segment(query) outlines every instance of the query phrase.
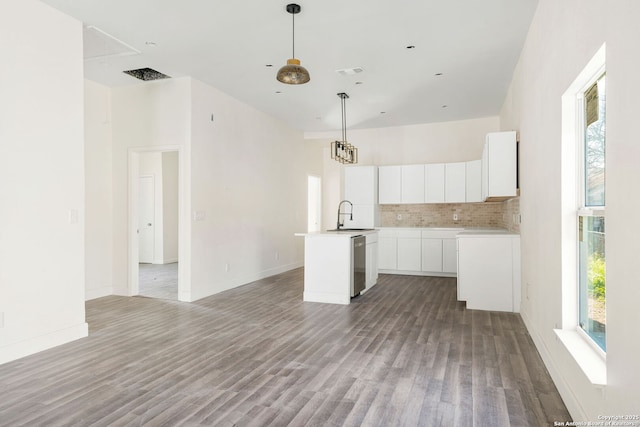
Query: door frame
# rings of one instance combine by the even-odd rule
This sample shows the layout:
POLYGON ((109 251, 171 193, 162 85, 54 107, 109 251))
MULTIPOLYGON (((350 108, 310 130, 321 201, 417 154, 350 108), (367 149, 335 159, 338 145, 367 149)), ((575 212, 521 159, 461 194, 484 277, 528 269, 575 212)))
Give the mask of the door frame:
POLYGON ((137 230, 138 226, 138 207, 139 187, 138 183, 139 171, 139 161, 141 153, 164 152, 178 152, 178 260, 179 264, 178 271, 178 301, 191 302, 190 259, 190 230, 189 211, 190 195, 189 184, 190 170, 185 147, 180 145, 168 145, 166 146, 132 147, 128 149, 128 292, 129 296, 139 295, 139 250, 137 230))

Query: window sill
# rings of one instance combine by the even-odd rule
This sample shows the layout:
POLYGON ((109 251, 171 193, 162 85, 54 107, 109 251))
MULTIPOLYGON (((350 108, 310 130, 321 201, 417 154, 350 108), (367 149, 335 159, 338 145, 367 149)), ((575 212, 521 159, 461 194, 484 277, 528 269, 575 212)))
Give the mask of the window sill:
POLYGON ((555 334, 572 356, 591 383, 596 387, 606 387, 606 361, 580 336, 578 332, 574 330, 554 329, 555 334))

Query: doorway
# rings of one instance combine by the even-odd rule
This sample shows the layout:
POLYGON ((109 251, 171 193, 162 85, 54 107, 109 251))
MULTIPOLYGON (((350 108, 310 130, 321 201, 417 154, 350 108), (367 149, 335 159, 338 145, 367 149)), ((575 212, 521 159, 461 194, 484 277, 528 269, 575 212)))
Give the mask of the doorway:
POLYGON ((137 295, 154 298, 185 301, 190 301, 190 287, 186 280, 184 265, 188 265, 183 248, 187 233, 183 212, 185 203, 183 156, 180 147, 152 147, 146 148, 130 149, 129 156, 129 295, 137 295))

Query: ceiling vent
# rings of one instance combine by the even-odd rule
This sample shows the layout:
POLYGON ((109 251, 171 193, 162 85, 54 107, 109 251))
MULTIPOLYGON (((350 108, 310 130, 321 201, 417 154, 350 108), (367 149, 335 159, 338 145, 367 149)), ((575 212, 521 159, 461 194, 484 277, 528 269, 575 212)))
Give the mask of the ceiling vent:
POLYGON ((144 81, 148 81, 155 80, 170 78, 169 76, 157 71, 150 68, 140 68, 142 69, 127 70, 122 72, 144 81))
POLYGON ((355 68, 351 68, 336 70, 337 73, 344 76, 348 76, 357 74, 362 72, 365 70, 361 67, 353 67, 355 68))
POLYGON ((87 26, 83 28, 83 54, 84 60, 88 60, 116 56, 137 55, 141 52, 101 30, 94 26, 87 26))

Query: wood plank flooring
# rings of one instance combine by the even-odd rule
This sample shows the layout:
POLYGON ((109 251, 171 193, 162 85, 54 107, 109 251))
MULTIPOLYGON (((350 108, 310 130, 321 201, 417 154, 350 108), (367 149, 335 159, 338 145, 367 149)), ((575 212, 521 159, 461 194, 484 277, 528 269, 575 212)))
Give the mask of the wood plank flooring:
POLYGON ((518 314, 466 310, 456 299, 455 279, 381 275, 378 285, 346 306, 302 302, 303 269, 297 269, 192 303, 133 297, 108 296, 86 303, 90 337, 0 366, 0 426, 119 426, 123 425, 194 426, 544 426, 571 419, 518 314))

